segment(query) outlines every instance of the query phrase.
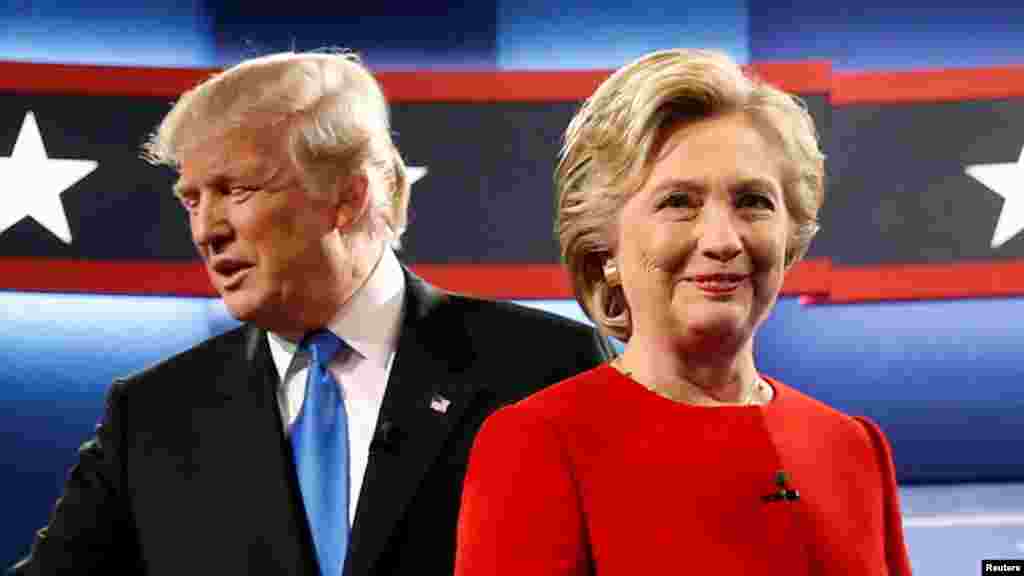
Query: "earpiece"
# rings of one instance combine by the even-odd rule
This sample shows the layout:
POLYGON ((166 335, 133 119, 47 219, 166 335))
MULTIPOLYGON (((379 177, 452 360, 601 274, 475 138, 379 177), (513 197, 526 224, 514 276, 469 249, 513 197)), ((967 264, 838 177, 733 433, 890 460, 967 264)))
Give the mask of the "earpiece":
POLYGON ((614 287, 621 284, 621 278, 617 266, 612 258, 610 258, 605 261, 603 268, 603 272, 606 280, 609 286, 614 287))

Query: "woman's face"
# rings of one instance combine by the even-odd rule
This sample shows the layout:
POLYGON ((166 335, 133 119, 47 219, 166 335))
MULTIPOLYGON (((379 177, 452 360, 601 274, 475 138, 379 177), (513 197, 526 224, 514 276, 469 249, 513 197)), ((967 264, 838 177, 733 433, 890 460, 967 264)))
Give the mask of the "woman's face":
POLYGON ((787 241, 793 232, 782 189, 785 158, 776 140, 765 136, 745 114, 736 113, 685 125, 670 126, 664 130, 648 180, 624 206, 618 221, 615 261, 619 269, 632 323, 632 341, 661 342, 676 346, 714 349, 743 346, 772 307, 783 282, 787 241))

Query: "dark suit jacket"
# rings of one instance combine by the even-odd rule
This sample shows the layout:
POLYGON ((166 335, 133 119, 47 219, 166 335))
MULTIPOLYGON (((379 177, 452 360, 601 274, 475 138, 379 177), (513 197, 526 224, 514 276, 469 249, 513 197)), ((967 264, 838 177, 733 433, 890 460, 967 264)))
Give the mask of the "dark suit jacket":
MULTIPOLYGON (((318 574, 318 567, 275 394, 278 378, 263 330, 243 325, 127 379, 115 382, 108 393, 105 414, 95 437, 84 445, 47 526, 38 533, 29 557, 14 567, 13 574, 235 574, 318 574)), ((407 272, 407 287, 402 328, 355 517, 345 574, 350 576, 396 574, 451 574, 456 521, 469 448, 484 418, 497 408, 599 363, 608 355, 607 341, 583 325, 545 313, 504 303, 488 302, 440 292, 407 272), (451 401, 444 414, 429 407, 435 393, 451 401)))

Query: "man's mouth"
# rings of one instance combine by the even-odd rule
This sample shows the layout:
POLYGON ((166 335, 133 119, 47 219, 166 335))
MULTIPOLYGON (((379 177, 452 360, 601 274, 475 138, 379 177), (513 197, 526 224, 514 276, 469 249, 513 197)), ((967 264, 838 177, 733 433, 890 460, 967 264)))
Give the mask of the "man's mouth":
POLYGON ((227 289, 236 288, 252 265, 243 261, 232 259, 223 259, 215 261, 211 267, 212 271, 222 280, 222 288, 227 289))

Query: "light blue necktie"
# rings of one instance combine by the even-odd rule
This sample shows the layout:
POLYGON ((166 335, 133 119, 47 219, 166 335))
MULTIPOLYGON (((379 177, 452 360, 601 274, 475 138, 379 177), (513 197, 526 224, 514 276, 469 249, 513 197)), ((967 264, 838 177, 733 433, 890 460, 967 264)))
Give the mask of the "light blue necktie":
POLYGON ((349 540, 349 456, 347 415, 338 384, 328 369, 329 361, 347 345, 334 334, 326 330, 319 330, 306 335, 300 345, 301 349, 311 354, 312 359, 309 367, 304 401, 299 414, 291 429, 291 441, 297 473, 305 507, 320 566, 322 576, 341 576, 349 540))

